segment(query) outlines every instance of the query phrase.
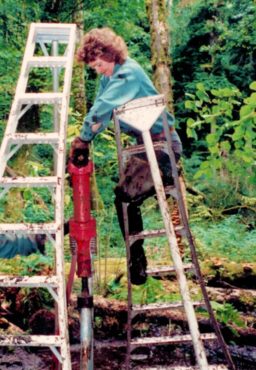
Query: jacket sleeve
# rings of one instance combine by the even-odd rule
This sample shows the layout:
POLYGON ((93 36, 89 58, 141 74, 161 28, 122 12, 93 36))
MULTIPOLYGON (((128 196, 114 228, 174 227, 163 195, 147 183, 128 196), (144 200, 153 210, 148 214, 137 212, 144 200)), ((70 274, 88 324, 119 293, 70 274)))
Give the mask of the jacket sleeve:
POLYGON ((8 259, 12 258, 17 255, 27 256, 38 251, 37 245, 33 237, 25 236, 15 236, 0 234, 0 258, 8 258, 8 259))
POLYGON ((118 107, 135 98, 137 93, 139 89, 139 84, 135 74, 130 71, 124 72, 120 72, 111 78, 109 80, 106 85, 101 94, 98 93, 95 101, 93 105, 85 119, 81 132, 81 138, 86 141, 93 140, 94 136, 103 131, 107 127, 112 116, 113 110, 118 107), (95 132, 92 131, 92 125, 100 122, 101 125, 97 131, 95 132))

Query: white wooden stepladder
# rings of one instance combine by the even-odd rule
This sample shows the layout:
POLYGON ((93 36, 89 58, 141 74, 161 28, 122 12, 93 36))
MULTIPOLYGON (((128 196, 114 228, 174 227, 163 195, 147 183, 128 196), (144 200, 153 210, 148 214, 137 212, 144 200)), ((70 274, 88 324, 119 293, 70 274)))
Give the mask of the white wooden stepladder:
POLYGON ((58 333, 54 335, 0 335, 0 346, 20 346, 49 347, 56 357, 62 370, 71 370, 71 364, 68 331, 63 245, 64 241, 63 231, 64 215, 64 187, 66 139, 66 133, 72 72, 76 38, 76 24, 70 24, 32 23, 29 32, 19 78, 5 133, 2 142, 0 152, 0 178, 1 198, 13 187, 26 188, 26 187, 37 188, 45 187, 51 191, 53 200, 54 214, 51 221, 46 223, 34 223, 30 222, 14 223, 0 223, 0 233, 5 234, 29 235, 42 234, 46 235, 54 247, 55 259, 55 270, 52 276, 6 276, 0 275, 0 287, 47 288, 54 299, 56 307, 56 321, 58 328, 58 333), (52 176, 24 177, 7 177, 5 171, 8 162, 23 145, 40 145, 51 146, 53 161, 52 176), (45 106, 51 113, 51 131, 39 127, 38 132, 17 132, 20 120, 33 105, 38 105, 40 110, 45 106), (39 69, 52 78, 52 83, 41 91, 36 93, 28 93, 28 83, 31 72, 39 69))
POLYGON ((114 116, 120 175, 122 177, 125 166, 125 161, 132 155, 146 152, 161 214, 165 229, 145 231, 135 234, 129 234, 129 229, 127 211, 127 205, 123 202, 123 208, 125 231, 125 240, 127 252, 128 298, 127 346, 126 369, 131 369, 131 351, 137 347, 192 342, 197 365, 196 367, 184 367, 184 369, 198 369, 202 370, 215 369, 228 369, 223 365, 209 365, 207 358, 203 340, 216 340, 222 349, 228 365, 230 369, 235 370, 233 362, 223 338, 211 307, 209 299, 204 284, 196 254, 196 250, 189 226, 174 155, 172 150, 170 133, 165 112, 165 100, 163 95, 142 98, 131 101, 115 110, 114 116), (130 246, 135 240, 156 237, 166 235, 172 259, 173 266, 166 266, 152 271, 159 276, 173 271, 175 272, 181 295, 182 301, 175 303, 160 303, 148 305, 134 305, 132 301, 132 292, 129 269, 130 251, 130 246), (204 300, 204 304, 209 314, 215 333, 204 334, 200 333, 194 307, 198 302, 192 302, 185 272, 187 268, 181 258, 166 196, 166 190, 163 185, 156 157, 155 150, 163 148, 168 154, 171 163, 174 186, 169 189, 169 194, 175 198, 177 202, 182 222, 182 226, 179 231, 187 238, 191 253, 192 263, 189 268, 193 266, 204 300), (183 308, 187 318, 190 335, 149 338, 132 338, 132 320, 138 313, 171 309, 183 308), (121 142, 120 121, 126 123, 142 135, 143 145, 132 146, 127 148, 123 148, 121 142), (162 114, 163 125, 166 141, 153 143, 150 132, 151 127, 162 114))

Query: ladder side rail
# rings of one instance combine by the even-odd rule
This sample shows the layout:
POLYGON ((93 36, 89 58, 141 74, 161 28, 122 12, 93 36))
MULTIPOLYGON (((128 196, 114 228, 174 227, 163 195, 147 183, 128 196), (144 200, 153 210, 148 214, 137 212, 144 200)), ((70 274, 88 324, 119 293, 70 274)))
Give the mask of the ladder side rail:
POLYGON ((158 166, 155 152, 153 147, 153 143, 149 131, 144 131, 142 134, 153 180, 159 204, 166 230, 173 262, 176 269, 177 279, 178 281, 185 310, 191 335, 197 362, 200 370, 205 370, 208 368, 208 364, 202 340, 201 339, 198 325, 193 305, 191 300, 181 257, 179 251, 172 221, 169 213, 169 209, 165 194, 165 192, 158 166))
POLYGON ((113 116, 115 132, 115 135, 117 146, 118 163, 119 167, 119 176, 122 176, 124 168, 122 152, 121 134, 120 123, 119 125, 119 120, 115 111, 114 110, 113 116))
MULTIPOLYGON (((127 337, 126 360, 126 369, 129 370, 130 366, 131 346, 131 340, 132 340, 131 336, 132 314, 132 289, 130 271, 130 257, 131 259, 130 250, 130 244, 129 231, 128 216, 127 207, 128 207, 127 203, 122 203, 123 220, 124 224, 125 239, 126 253, 127 257, 126 261, 127 269, 127 324, 127 337)), ((122 152, 121 132, 119 120, 114 110, 113 116, 114 120, 115 134, 117 146, 117 150, 119 169, 119 176, 122 177, 124 170, 124 166, 122 152)))
MULTIPOLYGON (((56 173, 58 180, 58 184, 56 188, 55 199, 55 220, 59 222, 59 227, 56 234, 56 241, 55 245, 56 251, 56 272, 57 276, 64 277, 64 255, 63 251, 64 239, 63 231, 64 217, 64 186, 65 164, 66 140, 65 138, 68 118, 68 112, 71 82, 73 61, 73 57, 75 48, 75 24, 70 31, 70 36, 67 44, 68 52, 67 59, 68 59, 64 75, 64 81, 63 92, 60 115, 59 134, 59 142, 57 152, 58 159, 56 167, 56 173)), ((63 304, 58 304, 59 315, 59 319, 63 321, 62 324, 60 321, 58 326, 60 331, 60 335, 64 338, 69 338, 67 325, 65 325, 68 321, 66 306, 67 308, 66 293, 66 285, 63 278, 62 282, 57 289, 59 297, 63 304)), ((62 341, 62 353, 70 353, 70 348, 69 341, 62 341)), ((66 363, 67 368, 62 370, 69 370, 71 365, 66 363)))
POLYGON ((65 140, 68 118, 69 98, 71 85, 73 58, 75 47, 75 28, 73 27, 70 33, 69 44, 69 51, 67 56, 67 60, 68 59, 64 76, 64 81, 60 114, 59 135, 59 142, 57 151, 58 153, 58 161, 56 170, 56 174, 58 181, 63 186, 57 186, 56 191, 56 200, 55 219, 58 214, 58 219, 61 220, 61 225, 63 225, 64 219, 63 211, 64 207, 64 186, 65 166, 65 162, 66 140, 65 140))
MULTIPOLYGON (((52 68, 53 84, 53 90, 54 92, 58 92, 59 86, 59 70, 57 66, 56 66, 52 68)), ((56 103, 53 108, 53 124, 54 132, 58 132, 59 130, 59 111, 58 106, 56 103)), ((53 56, 57 56, 58 54, 58 40, 57 42, 56 40, 52 42, 52 46, 51 55, 53 56)), ((54 170, 56 173, 57 159, 57 153, 54 153, 54 170)))
MULTIPOLYGON (((75 25, 70 32, 70 37, 68 43, 69 47, 67 58, 68 60, 65 72, 64 78, 63 95, 62 99, 60 115, 59 134, 59 143, 57 151, 58 153, 58 161, 56 171, 56 175, 58 180, 58 184, 56 188, 55 199, 56 204, 55 211, 55 221, 59 220, 60 225, 60 229, 62 229, 64 222, 64 217, 63 213, 64 205, 64 187, 65 165, 65 160, 66 142, 65 138, 68 118, 69 96, 70 94, 72 72, 74 49, 75 51, 75 25)), ((60 244, 60 247, 64 244, 60 244)), ((57 243, 57 237, 56 240, 57 243)))
POLYGON ((171 136, 168 125, 166 113, 164 111, 162 114, 164 130, 167 142, 168 152, 170 158, 172 170, 173 177, 175 185, 178 195, 177 200, 178 206, 182 221, 190 247, 192 262, 193 262, 197 278, 200 285, 205 302, 206 307, 210 317, 211 322, 215 331, 217 337, 229 366, 230 366, 230 369, 235 370, 235 366, 232 359, 227 346, 222 335, 219 325, 215 317, 210 301, 206 288, 197 256, 195 243, 189 226, 188 217, 182 195, 182 192, 178 172, 175 157, 172 148, 172 141, 171 136))

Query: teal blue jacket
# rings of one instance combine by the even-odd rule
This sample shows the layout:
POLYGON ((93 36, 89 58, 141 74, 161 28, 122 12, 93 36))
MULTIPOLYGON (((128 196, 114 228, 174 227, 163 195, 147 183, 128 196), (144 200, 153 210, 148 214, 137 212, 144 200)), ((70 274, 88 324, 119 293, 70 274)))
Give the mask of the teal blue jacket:
MULTIPOLYGON (((86 115, 80 136, 85 141, 91 141, 99 133, 106 129, 112 117, 113 110, 117 108, 131 100, 144 97, 158 95, 158 92, 149 78, 139 64, 134 59, 128 58, 122 65, 118 64, 115 65, 113 73, 111 77, 102 76, 100 80, 100 86, 94 103, 88 114, 86 115), (101 123, 100 127, 96 132, 92 132, 91 126, 96 123, 101 123)), ((155 134, 162 132, 163 128, 162 121, 160 117, 154 124, 151 129, 151 132, 155 134)), ((131 127, 121 121, 121 127, 123 131, 129 134, 136 134, 131 127)), ((174 119, 172 115, 167 112, 169 126, 174 126, 174 119)), ((175 130, 172 134, 172 140, 180 143, 179 136, 175 130)))
POLYGON ((35 253, 38 252, 37 244, 35 240, 31 237, 27 236, 22 236, 10 235, 0 234, 0 258, 5 258, 9 259, 12 258, 17 255, 27 256, 31 254, 31 253, 35 253))

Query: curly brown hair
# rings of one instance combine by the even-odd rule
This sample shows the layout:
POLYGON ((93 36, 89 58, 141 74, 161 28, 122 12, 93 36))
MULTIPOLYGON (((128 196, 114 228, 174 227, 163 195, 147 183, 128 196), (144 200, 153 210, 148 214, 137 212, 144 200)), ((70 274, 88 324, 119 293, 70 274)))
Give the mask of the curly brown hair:
POLYGON ((100 58, 108 62, 114 62, 118 64, 123 64, 128 56, 128 52, 127 47, 123 38, 115 34, 114 31, 107 27, 102 28, 97 28, 93 29, 86 33, 80 46, 77 52, 77 57, 78 61, 82 61, 87 64, 94 61, 98 58, 100 58))

